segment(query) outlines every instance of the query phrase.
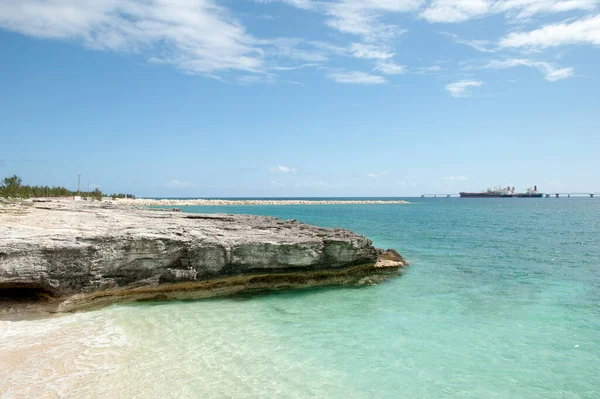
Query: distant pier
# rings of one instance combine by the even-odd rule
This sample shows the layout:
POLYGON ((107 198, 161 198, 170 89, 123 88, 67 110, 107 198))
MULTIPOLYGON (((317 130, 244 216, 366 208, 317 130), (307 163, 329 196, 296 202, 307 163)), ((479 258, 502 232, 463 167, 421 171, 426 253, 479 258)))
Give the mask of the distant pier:
POLYGON ((440 197, 444 197, 448 198, 453 197, 460 197, 460 194, 423 194, 422 193, 421 198, 430 197, 435 198, 440 197))
POLYGON ((600 195, 600 193, 549 193, 545 194, 546 199, 552 196, 556 198, 560 198, 561 194, 563 196, 567 196, 567 198, 574 197, 588 197, 593 198, 595 197, 593 196, 600 195))
MULTIPOLYGON (((548 193, 544 194, 545 198, 549 198, 552 197, 556 198, 565 197, 569 198, 574 197, 586 197, 593 198, 596 196, 600 196, 600 192, 591 193, 587 192, 581 192, 579 193, 548 193)), ((438 193, 436 194, 422 194, 420 198, 436 198, 440 197, 441 198, 460 197, 460 194, 456 193, 446 194, 448 193, 438 193)), ((513 197, 518 198, 515 194, 513 197)))

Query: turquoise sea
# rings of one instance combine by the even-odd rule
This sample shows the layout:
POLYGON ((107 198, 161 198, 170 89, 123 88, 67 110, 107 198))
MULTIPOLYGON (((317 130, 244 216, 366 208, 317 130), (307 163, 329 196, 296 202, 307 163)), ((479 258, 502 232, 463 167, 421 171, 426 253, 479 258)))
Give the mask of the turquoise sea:
POLYGON ((407 205, 353 205, 186 207, 185 212, 250 213, 297 220, 326 227, 346 227, 371 238, 378 247, 398 249, 412 264, 403 275, 377 286, 358 288, 327 288, 220 299, 113 306, 97 311, 38 320, 0 322, 0 397, 252 398, 600 398, 600 199, 416 199, 407 205))

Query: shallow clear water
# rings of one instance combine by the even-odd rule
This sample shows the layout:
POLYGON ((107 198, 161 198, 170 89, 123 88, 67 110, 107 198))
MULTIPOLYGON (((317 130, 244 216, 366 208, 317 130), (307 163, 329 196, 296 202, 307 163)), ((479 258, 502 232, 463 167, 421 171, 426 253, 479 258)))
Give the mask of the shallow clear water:
POLYGON ((291 218, 326 227, 346 227, 372 238, 376 246, 397 248, 413 265, 400 277, 374 287, 320 289, 224 299, 115 306, 97 311, 41 320, 0 323, 0 391, 3 397, 61 396, 66 397, 246 397, 459 398, 600 398, 600 199, 421 199, 410 205, 343 205, 305 206, 187 207, 188 212, 250 213, 291 218))

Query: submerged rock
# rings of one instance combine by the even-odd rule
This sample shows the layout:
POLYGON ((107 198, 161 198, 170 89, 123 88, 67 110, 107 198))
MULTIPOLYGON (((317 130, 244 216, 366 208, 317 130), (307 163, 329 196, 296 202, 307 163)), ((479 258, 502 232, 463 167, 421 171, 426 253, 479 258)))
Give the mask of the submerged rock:
POLYGON ((193 214, 164 210, 142 209, 90 203, 61 201, 48 203, 25 203, 0 206, 0 314, 34 309, 58 312, 105 305, 119 301, 194 298, 227 295, 247 291, 305 287, 335 284, 369 284, 380 281, 407 263, 395 250, 382 251, 375 249, 369 239, 344 229, 325 229, 293 221, 283 221, 276 218, 249 215, 193 214))

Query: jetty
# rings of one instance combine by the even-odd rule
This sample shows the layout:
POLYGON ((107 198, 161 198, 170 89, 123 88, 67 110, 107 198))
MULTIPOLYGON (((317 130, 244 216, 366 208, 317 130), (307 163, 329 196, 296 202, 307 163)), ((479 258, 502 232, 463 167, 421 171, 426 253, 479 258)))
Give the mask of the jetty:
POLYGON ((546 199, 547 198, 554 196, 555 198, 559 198, 562 194, 562 196, 567 196, 567 198, 576 197, 587 197, 594 198, 594 196, 599 195, 600 195, 600 193, 549 193, 545 194, 546 199))
MULTIPOLYGON (((560 198, 561 196, 569 198, 574 197, 586 197, 593 198, 597 196, 600 196, 600 192, 577 192, 573 193, 563 192, 556 193, 546 193, 542 195, 546 198, 554 197, 555 198, 560 198)), ((440 197, 441 198, 460 197, 460 193, 449 193, 451 194, 443 193, 436 193, 434 194, 422 194, 420 198, 436 198, 440 197)), ((518 198, 515 194, 514 196, 508 196, 506 197, 518 198)))
POLYGON ((451 197, 460 197, 460 194, 456 193, 454 195, 454 193, 452 194, 423 194, 422 193, 421 198, 429 197, 433 198, 442 197, 450 198, 451 197))
POLYGON ((402 200, 363 200, 341 199, 239 199, 153 199, 143 198, 129 199, 116 199, 115 201, 118 205, 141 206, 236 206, 259 205, 285 205, 283 206, 292 205, 399 205, 408 204, 409 202, 402 200))

